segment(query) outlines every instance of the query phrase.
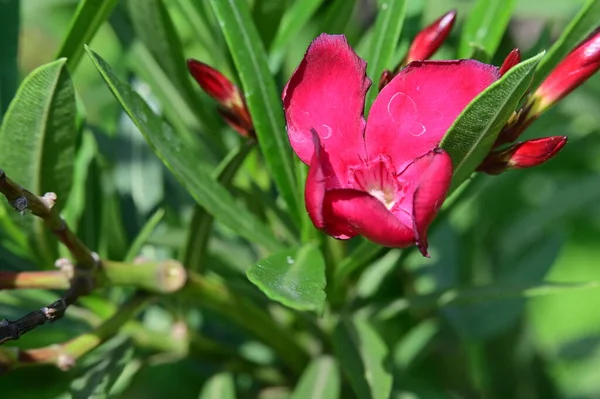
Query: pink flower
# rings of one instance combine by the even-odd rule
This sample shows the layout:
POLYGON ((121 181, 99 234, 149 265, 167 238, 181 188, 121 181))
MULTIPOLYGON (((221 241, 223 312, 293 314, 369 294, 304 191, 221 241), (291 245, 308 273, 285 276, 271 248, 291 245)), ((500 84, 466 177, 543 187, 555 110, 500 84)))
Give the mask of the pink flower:
POLYGON ((371 83, 365 74, 366 62, 357 56, 343 36, 322 34, 311 43, 304 58, 284 89, 283 100, 289 139, 295 153, 309 168, 305 192, 305 202, 309 216, 316 227, 338 239, 348 239, 359 234, 383 246, 404 247, 416 244, 427 257, 427 229, 445 199, 452 175, 452 163, 448 154, 437 146, 455 119, 472 99, 499 77, 497 68, 473 60, 413 62, 401 71, 381 92, 372 106, 367 124, 363 116, 365 95, 371 83))

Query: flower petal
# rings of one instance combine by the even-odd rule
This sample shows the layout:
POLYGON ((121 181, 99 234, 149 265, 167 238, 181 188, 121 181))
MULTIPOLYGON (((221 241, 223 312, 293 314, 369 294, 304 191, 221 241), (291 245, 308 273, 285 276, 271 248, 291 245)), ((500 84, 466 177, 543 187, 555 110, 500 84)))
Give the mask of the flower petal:
POLYGON ((405 169, 410 162, 436 148, 442 138, 450 126, 470 101, 499 77, 497 68, 472 60, 458 60, 456 61, 433 61, 413 62, 401 71, 381 92, 373 104, 368 119, 365 138, 368 157, 372 158, 385 153, 390 156, 398 173, 405 169))
POLYGON ((302 62, 293 74, 283 91, 283 100, 287 123, 287 130, 291 145, 298 156, 307 165, 313 156, 314 147, 310 129, 315 130, 320 137, 322 145, 326 153, 336 155, 331 157, 331 163, 336 172, 345 174, 345 166, 349 163, 357 163, 362 155, 364 159, 364 146, 363 135, 365 124, 363 114, 365 95, 371 83, 365 74, 366 62, 356 55, 343 35, 334 35, 322 34, 311 43, 302 62))
POLYGON ((414 182, 414 192, 411 205, 415 241, 421 252, 424 256, 428 256, 427 251, 428 244, 427 237, 427 229, 435 217, 439 209, 443 203, 450 185, 452 176, 452 164, 450 156, 444 151, 440 149, 436 149, 418 159, 408 167, 402 177, 414 182))
POLYGON ((381 245, 391 247, 406 247, 415 243, 415 237, 412 228, 401 223, 379 200, 365 192, 351 189, 337 189, 326 192, 324 203, 324 215, 327 232, 337 238, 346 239, 359 234, 372 241, 381 245))

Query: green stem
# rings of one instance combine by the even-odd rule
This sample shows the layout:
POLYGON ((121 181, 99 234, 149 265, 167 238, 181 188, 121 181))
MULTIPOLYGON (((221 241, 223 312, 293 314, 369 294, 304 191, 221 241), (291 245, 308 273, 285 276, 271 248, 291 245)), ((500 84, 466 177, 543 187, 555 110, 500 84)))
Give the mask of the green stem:
POLYGON ((229 288, 216 279, 207 277, 194 273, 190 273, 185 292, 190 296, 199 301, 199 305, 222 315, 246 330, 256 338, 274 349, 277 354, 284 360, 291 370, 300 374, 308 360, 307 354, 298 344, 290 333, 274 322, 272 317, 265 311, 246 299, 233 293, 229 288))

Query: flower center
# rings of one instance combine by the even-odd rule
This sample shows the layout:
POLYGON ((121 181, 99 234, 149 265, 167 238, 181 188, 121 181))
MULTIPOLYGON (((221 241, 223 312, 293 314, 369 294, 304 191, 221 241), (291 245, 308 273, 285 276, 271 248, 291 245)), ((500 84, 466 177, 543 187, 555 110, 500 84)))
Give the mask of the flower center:
POLYGON ((351 184, 357 189, 367 192, 381 202, 389 211, 398 203, 404 195, 404 188, 393 173, 394 169, 387 157, 380 157, 361 165, 351 169, 351 184))

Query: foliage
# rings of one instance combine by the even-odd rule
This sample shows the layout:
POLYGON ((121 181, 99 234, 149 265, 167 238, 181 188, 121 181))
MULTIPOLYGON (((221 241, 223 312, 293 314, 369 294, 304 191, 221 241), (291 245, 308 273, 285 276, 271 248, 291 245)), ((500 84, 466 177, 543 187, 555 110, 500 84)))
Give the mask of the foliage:
POLYGON ((0 3, 0 191, 8 199, 0 201, 0 321, 0 396, 10 398, 322 398, 595 398, 600 390, 600 267, 600 118, 600 75, 592 78, 530 125, 521 139, 565 135, 570 141, 554 160, 535 168, 489 176, 474 172, 527 98, 573 47, 599 26, 600 1, 394 0, 362 1, 336 0, 7 0, 0 3), (367 95, 367 109, 375 98, 381 73, 402 63, 412 38, 425 26, 454 7, 459 15, 455 26, 434 59, 474 58, 499 66, 513 48, 519 47, 524 59, 466 107, 441 142, 455 164, 452 192, 430 229, 430 258, 423 258, 415 248, 385 249, 360 237, 338 241, 315 229, 305 212, 303 192, 308 168, 294 157, 287 138, 281 92, 314 37, 321 33, 342 33, 368 64, 367 74, 374 83, 367 95), (186 72, 186 58, 199 59, 235 82, 251 115, 255 136, 242 137, 218 116, 216 104, 186 72), (3 343, 4 333, 25 316, 37 323, 3 343))

